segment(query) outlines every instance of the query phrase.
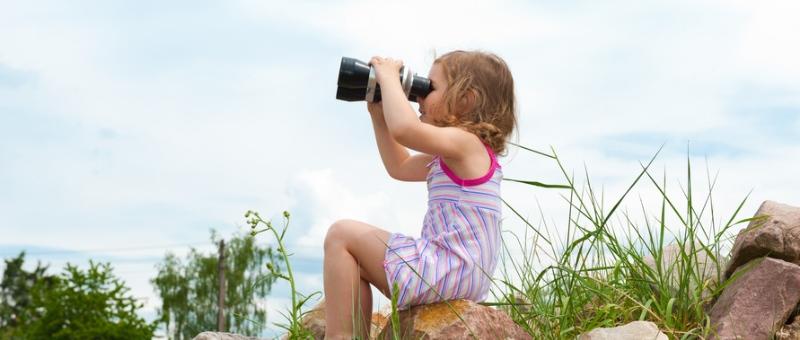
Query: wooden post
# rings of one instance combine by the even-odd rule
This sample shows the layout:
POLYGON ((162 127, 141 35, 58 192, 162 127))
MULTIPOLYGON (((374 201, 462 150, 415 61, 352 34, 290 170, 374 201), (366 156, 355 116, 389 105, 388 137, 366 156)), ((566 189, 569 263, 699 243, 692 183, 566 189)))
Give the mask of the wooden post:
POLYGON ((225 319, 224 315, 225 301, 226 286, 225 285, 225 268, 224 264, 225 258, 225 247, 224 240, 220 240, 219 247, 218 273, 219 279, 218 309, 218 319, 217 326, 219 332, 225 332, 225 319))

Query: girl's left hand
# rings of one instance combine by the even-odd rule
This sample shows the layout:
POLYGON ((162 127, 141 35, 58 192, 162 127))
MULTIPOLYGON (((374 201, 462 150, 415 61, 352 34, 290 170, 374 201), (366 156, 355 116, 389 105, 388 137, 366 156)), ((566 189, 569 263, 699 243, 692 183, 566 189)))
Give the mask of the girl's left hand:
POLYGON ((378 84, 382 84, 385 79, 393 79, 399 82, 400 75, 399 74, 401 67, 402 69, 403 64, 402 60, 396 60, 389 58, 385 58, 376 56, 371 58, 369 64, 373 66, 375 70, 376 74, 376 79, 378 84))

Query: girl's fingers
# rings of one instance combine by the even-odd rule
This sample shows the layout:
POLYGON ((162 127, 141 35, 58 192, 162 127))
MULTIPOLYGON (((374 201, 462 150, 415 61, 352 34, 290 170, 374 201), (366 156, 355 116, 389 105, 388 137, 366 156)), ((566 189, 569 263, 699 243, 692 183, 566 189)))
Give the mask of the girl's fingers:
POLYGON ((384 58, 379 56, 373 56, 370 60, 370 65, 378 65, 390 60, 392 60, 388 58, 384 58))
MULTIPOLYGON (((369 65, 375 69, 376 75, 379 79, 384 75, 392 74, 402 68, 403 64, 402 60, 396 60, 389 58, 385 58, 377 56, 373 56, 370 60, 369 65)), ((377 81, 380 83, 380 80, 377 81)))
POLYGON ((385 63, 390 64, 397 64, 398 66, 402 66, 404 61, 400 60, 396 60, 391 58, 385 58, 378 56, 374 56, 370 59, 369 64, 372 65, 376 65, 385 63))

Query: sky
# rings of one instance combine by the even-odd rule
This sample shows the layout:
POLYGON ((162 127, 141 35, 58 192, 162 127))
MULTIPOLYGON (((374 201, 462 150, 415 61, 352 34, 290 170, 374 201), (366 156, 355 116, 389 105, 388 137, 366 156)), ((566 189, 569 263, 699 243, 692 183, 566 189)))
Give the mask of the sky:
MULTIPOLYGON (((275 1, 0 1, 0 255, 7 259, 26 249, 30 263, 41 260, 57 273, 67 262, 86 266, 89 258, 109 261, 145 305, 141 313, 151 320, 159 304, 149 280, 156 275, 155 265, 168 251, 183 255, 192 247, 212 253, 211 228, 226 237, 248 230, 243 212, 253 209, 279 223, 284 209, 292 214, 285 244, 294 251, 300 291, 322 290, 322 246, 327 228, 337 220, 351 217, 388 230, 418 236, 427 204, 424 184, 391 180, 382 165, 365 104, 335 100, 335 82, 341 56, 367 60, 374 55, 396 57, 424 77, 436 56, 455 49, 492 51, 507 61, 514 77, 519 127, 511 141, 541 151, 555 150, 568 172, 602 190, 607 206, 622 195, 647 161, 663 146, 653 164, 653 177, 664 179, 677 199, 687 184, 687 161, 692 165, 692 183, 700 196, 707 193, 708 178, 714 178, 714 205, 719 214, 729 216, 748 194, 740 218, 750 217, 765 199, 800 207, 796 175, 800 169, 800 81, 800 3, 793 1, 713 1, 593 2, 499 1, 495 2, 275 1)), ((502 197, 535 225, 563 234, 566 208, 561 192, 505 181, 502 197)), ((564 178, 554 161, 512 146, 500 162, 506 178, 563 183, 564 178)), ((276 285, 267 301, 269 323, 278 322, 288 300, 288 285, 276 285)), ((656 209, 659 195, 644 181, 622 206, 638 212, 640 200, 656 209)), ((504 232, 522 235, 527 230, 522 220, 505 208, 504 232)), ((263 246, 276 244, 264 233, 258 239, 263 246)), ((389 302, 375 291, 377 308, 389 302)), ((523 251, 509 243, 511 254, 523 251)))

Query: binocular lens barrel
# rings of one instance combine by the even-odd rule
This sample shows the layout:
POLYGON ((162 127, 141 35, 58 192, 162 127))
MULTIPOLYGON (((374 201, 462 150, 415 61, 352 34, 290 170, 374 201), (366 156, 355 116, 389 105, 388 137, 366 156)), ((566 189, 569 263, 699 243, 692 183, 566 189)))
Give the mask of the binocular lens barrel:
MULTIPOLYGON (((336 99, 346 101, 361 101, 370 100, 378 103, 381 99, 380 88, 375 79, 375 73, 371 66, 364 62, 353 58, 342 57, 338 77, 337 86, 336 99)), ((407 97, 410 101, 417 101, 417 98, 426 96, 432 91, 429 79, 413 74, 409 71, 405 71, 405 66, 401 73, 401 82, 404 86, 404 90, 407 97)))
MULTIPOLYGON (((338 87, 336 94, 336 99, 340 100, 353 102, 354 101, 365 101, 367 90, 366 88, 354 88, 338 87)), ((379 86, 375 91, 373 99, 373 102, 381 102, 381 94, 379 86)))
POLYGON ((366 89, 371 70, 369 65, 359 60, 347 57, 343 57, 341 61, 337 83, 339 87, 351 88, 362 88, 366 89))

